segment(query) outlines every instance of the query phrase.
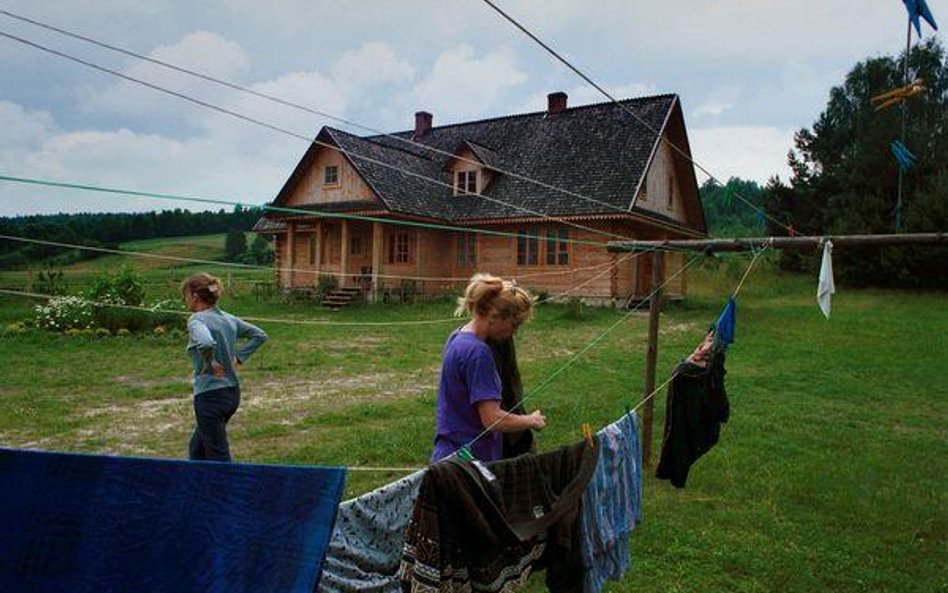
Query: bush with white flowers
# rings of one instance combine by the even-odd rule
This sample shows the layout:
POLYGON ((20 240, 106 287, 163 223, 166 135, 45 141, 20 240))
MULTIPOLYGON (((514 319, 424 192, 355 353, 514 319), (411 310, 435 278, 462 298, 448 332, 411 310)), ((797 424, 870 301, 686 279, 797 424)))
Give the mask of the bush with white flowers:
POLYGON ((85 299, 73 296, 51 298, 46 305, 36 305, 35 310, 35 325, 40 328, 52 331, 58 331, 62 332, 72 329, 86 329, 94 326, 94 306, 85 299))

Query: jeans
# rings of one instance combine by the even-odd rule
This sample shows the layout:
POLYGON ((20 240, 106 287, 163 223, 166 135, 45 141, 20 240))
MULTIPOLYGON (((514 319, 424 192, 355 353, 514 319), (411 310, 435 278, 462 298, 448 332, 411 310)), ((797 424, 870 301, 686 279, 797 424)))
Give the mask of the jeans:
POLYGON ((194 460, 231 461, 226 429, 226 424, 236 411, 240 402, 240 387, 227 387, 200 393, 194 396, 193 403, 197 423, 190 440, 189 449, 189 459, 194 460))

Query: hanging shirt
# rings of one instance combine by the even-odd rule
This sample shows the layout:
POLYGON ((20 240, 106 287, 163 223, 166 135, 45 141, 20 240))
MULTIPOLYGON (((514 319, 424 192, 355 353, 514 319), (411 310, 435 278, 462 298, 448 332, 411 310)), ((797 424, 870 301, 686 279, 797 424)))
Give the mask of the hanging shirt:
POLYGON ((401 589, 398 572, 404 538, 408 523, 425 470, 420 470, 408 476, 341 504, 338 511, 318 589, 319 593, 398 593, 401 589))
POLYGON ((630 566, 630 546, 629 537, 636 524, 642 520, 641 457, 636 414, 632 412, 598 431, 599 457, 595 473, 584 491, 582 502, 582 553, 585 572, 584 593, 600 593, 606 580, 620 580, 630 566))
POLYGON ((714 353, 707 366, 703 367, 683 360, 674 371, 675 376, 668 388, 664 434, 661 455, 656 474, 657 478, 670 480, 674 486, 681 488, 685 486, 689 470, 693 463, 716 444, 719 438, 720 424, 728 421, 729 407, 724 381, 724 352, 714 353))
POLYGON ((470 448, 475 457, 480 460, 488 461, 502 459, 502 435, 496 431, 490 431, 478 438, 484 430, 477 408, 477 402, 493 400, 502 401, 502 388, 491 348, 472 332, 456 330, 449 337, 443 350, 436 414, 436 433, 431 461, 435 462, 448 456, 477 438, 470 448))
POLYGON ((534 570, 546 569, 546 584, 552 593, 581 593, 584 575, 580 550, 580 515, 581 497, 596 467, 598 445, 592 449, 584 441, 549 453, 530 455, 485 464, 492 479, 470 462, 451 457, 429 467, 423 479, 406 536, 400 572, 403 591, 477 591, 483 593, 514 591, 524 585, 534 570))

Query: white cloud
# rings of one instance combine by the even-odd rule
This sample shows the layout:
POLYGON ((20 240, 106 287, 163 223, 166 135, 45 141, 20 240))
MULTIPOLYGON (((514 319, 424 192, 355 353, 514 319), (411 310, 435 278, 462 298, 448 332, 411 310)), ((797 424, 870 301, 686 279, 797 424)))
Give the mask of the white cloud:
MULTIPOLYGON (((211 32, 199 31, 187 35, 173 45, 160 46, 148 53, 149 57, 219 79, 235 82, 249 70, 249 60, 238 44, 211 32)), ((85 111, 140 117, 144 116, 153 119, 186 120, 193 124, 203 117, 204 108, 189 105, 183 100, 127 80, 120 80, 99 90, 86 91, 85 111)), ((219 85, 148 62, 136 61, 121 72, 129 77, 196 98, 207 103, 216 104, 236 92, 219 85)))
POLYGON ((410 82, 414 76, 416 70, 407 60, 399 59, 389 44, 374 42, 363 44, 358 50, 345 51, 333 67, 333 78, 347 94, 384 85, 410 82))
MULTIPOLYGON (((792 147, 794 130, 770 127, 734 126, 733 127, 693 128, 689 130, 690 143, 693 159, 723 183, 733 176, 748 180, 753 180, 763 184, 772 176, 778 175, 785 181, 789 178, 790 172, 786 162, 787 153, 792 147)), ((705 182, 706 176, 696 169, 699 184, 705 182)))
POLYGON ((55 128, 52 116, 48 113, 43 111, 28 111, 18 104, 7 101, 0 101, 0 127, 3 131, 3 141, 0 145, 0 154, 6 151, 27 149, 41 145, 43 141, 55 128))
POLYGON ((413 93, 422 109, 433 112, 442 122, 463 120, 480 116, 487 112, 496 111, 496 103, 505 89, 522 84, 527 80, 527 74, 517 67, 514 53, 508 49, 502 48, 480 58, 476 57, 474 48, 467 44, 460 44, 441 53, 436 60, 429 74, 413 88, 413 93))

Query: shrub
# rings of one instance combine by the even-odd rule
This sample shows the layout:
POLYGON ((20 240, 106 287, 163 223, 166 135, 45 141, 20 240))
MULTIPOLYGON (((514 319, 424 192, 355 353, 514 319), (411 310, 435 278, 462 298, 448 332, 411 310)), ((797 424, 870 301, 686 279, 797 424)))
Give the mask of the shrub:
POLYGON ((71 329, 83 329, 93 327, 95 323, 94 315, 95 311, 94 305, 85 299, 75 296, 54 297, 45 305, 38 305, 34 308, 35 312, 35 323, 37 327, 52 331, 65 331, 71 329))
POLYGON ((39 293, 54 296, 62 296, 65 292, 64 274, 62 270, 56 270, 48 267, 40 271, 33 283, 33 290, 39 293))
POLYGON ((114 275, 107 273, 96 277, 93 285, 88 294, 90 301, 137 306, 143 304, 145 293, 143 278, 138 274, 132 266, 127 265, 114 275))
POLYGON ((315 296, 317 300, 322 301, 325 297, 327 295, 338 287, 338 279, 336 276, 323 274, 319 276, 316 287, 315 296))

